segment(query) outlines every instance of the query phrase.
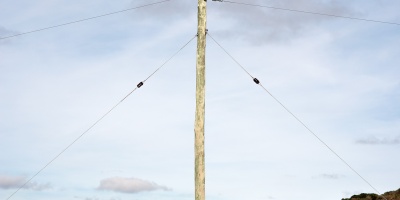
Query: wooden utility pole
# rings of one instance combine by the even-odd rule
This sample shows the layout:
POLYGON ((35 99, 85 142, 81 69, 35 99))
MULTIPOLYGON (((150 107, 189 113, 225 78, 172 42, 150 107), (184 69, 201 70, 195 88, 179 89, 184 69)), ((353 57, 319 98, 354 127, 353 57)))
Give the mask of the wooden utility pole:
POLYGON ((206 0, 198 0, 198 18, 197 45, 196 68, 196 101, 195 124, 195 129, 194 127, 195 135, 195 200, 205 200, 205 168, 204 145, 204 133, 205 111, 205 58, 206 36, 206 0))

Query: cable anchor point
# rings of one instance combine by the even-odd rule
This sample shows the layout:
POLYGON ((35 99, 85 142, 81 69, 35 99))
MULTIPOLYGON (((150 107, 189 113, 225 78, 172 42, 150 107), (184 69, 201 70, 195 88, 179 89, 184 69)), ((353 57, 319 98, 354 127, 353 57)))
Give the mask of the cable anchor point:
MULTIPOLYGON (((209 34, 208 33, 208 29, 205 29, 205 35, 209 34)), ((199 35, 199 33, 197 33, 196 36, 197 38, 199 35)))

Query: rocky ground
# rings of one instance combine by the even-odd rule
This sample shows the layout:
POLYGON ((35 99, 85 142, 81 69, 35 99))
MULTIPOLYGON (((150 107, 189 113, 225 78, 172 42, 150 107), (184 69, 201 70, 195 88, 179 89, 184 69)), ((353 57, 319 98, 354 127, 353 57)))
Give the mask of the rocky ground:
POLYGON ((399 190, 386 192, 381 196, 380 196, 376 194, 366 193, 362 193, 358 195, 354 195, 350 198, 344 198, 341 200, 400 200, 400 189, 397 189, 399 190))

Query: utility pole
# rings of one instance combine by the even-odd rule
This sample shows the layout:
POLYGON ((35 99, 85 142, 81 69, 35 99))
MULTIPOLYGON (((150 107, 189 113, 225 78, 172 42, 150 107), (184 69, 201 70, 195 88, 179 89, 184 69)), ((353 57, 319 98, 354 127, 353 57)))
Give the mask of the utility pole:
POLYGON ((195 134, 195 200, 205 200, 205 168, 204 145, 204 133, 205 111, 205 58, 206 36, 206 0, 198 0, 198 20, 197 43, 196 70, 196 103, 195 122, 195 126, 194 130, 195 134))

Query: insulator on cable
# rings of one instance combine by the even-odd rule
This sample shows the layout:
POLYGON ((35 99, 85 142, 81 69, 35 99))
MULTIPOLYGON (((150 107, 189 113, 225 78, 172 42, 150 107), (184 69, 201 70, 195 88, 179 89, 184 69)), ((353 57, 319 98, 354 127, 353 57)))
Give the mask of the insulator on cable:
POLYGON ((139 88, 142 86, 143 86, 143 84, 145 83, 141 82, 136 86, 139 88))
POLYGON ((261 83, 260 82, 257 78, 254 78, 253 81, 257 84, 261 83))

